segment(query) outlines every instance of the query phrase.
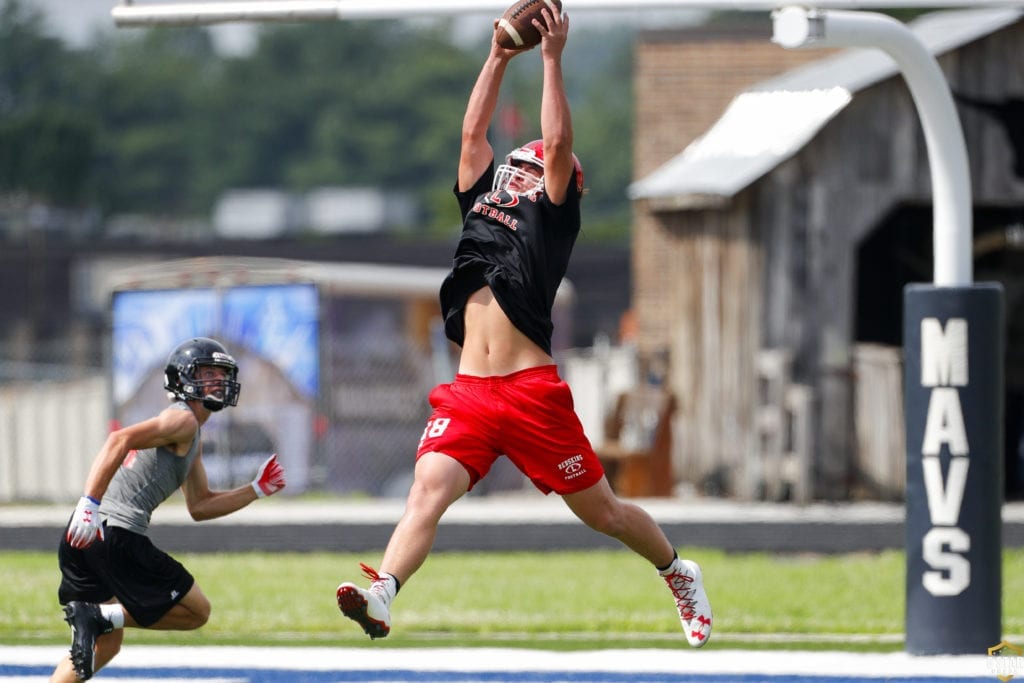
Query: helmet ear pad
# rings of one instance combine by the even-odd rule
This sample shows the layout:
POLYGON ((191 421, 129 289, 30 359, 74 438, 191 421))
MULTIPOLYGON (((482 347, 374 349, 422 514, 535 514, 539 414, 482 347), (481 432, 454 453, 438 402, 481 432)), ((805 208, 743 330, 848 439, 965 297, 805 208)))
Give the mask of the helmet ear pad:
POLYGON ((173 393, 174 393, 174 387, 180 386, 180 375, 177 368, 169 364, 168 364, 164 371, 164 388, 173 393))

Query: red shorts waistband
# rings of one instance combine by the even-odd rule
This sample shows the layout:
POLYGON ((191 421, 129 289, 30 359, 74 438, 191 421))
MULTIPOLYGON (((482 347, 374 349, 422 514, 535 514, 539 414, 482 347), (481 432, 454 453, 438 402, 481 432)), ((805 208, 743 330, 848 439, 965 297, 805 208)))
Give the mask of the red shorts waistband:
POLYGON ((554 364, 546 365, 523 369, 506 375, 484 376, 478 376, 462 374, 456 374, 455 378, 455 382, 473 384, 502 384, 514 382, 530 377, 550 376, 558 377, 558 367, 554 364))

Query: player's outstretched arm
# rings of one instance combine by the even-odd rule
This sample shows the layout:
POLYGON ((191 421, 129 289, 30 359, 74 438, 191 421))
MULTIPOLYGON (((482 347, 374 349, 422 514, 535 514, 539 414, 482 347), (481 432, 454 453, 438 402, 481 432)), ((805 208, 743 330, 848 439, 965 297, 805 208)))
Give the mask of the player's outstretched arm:
POLYGON ((496 108, 501 84, 509 61, 520 52, 503 48, 497 43, 498 23, 496 19, 494 25, 495 30, 488 56, 483 65, 469 97, 463 121, 458 176, 458 183, 460 191, 468 190, 479 178, 493 158, 494 152, 487 138, 487 132, 496 108))
POLYGON ((561 204, 565 199, 565 191, 574 172, 574 163, 572 154, 573 132, 571 113, 565 89, 561 62, 569 31, 569 19, 567 14, 563 15, 543 9, 542 20, 533 20, 541 36, 541 48, 544 76, 541 110, 541 126, 544 143, 545 165, 545 186, 548 196, 554 204, 561 204))
POLYGON ((274 453, 261 465, 252 483, 227 491, 214 491, 210 490, 204 466, 200 457, 196 459, 182 488, 191 517, 197 521, 201 521, 225 516, 242 508, 259 498, 275 494, 286 486, 286 480, 284 470, 274 453))

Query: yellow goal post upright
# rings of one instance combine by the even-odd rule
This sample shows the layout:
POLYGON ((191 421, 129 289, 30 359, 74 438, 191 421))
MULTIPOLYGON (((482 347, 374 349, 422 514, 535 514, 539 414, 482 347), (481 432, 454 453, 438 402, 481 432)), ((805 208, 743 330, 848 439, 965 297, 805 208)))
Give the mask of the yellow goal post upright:
MULTIPOLYGON (((764 11, 772 13, 774 42, 786 48, 852 47, 882 50, 894 60, 909 88, 924 131, 931 177, 933 208, 933 284, 909 284, 904 291, 904 400, 906 435, 906 650, 912 654, 984 654, 1001 645, 1001 561, 1003 357, 1005 315, 1001 284, 973 282, 972 235, 973 206, 965 143, 950 89, 935 57, 911 30, 885 14, 858 10, 1024 8, 1022 0, 668 0, 566 0, 570 11, 691 9, 764 11)), ((112 13, 116 26, 196 25, 244 21, 320 21, 358 19, 389 19, 503 12, 511 0, 233 0, 229 1, 117 5, 112 13)))

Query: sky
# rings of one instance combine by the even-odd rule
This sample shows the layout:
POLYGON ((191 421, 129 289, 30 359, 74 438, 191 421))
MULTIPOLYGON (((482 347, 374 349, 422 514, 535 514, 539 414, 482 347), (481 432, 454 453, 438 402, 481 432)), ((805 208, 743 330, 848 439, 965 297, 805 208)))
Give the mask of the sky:
MULTIPOLYGON (((97 31, 129 30, 134 29, 115 29, 110 11, 120 0, 26 0, 44 11, 53 33, 74 47, 85 46, 97 31)), ((591 27, 614 20, 627 22, 641 27, 662 28, 694 25, 704 16, 703 12, 692 10, 637 11, 611 12, 586 12, 572 16, 574 26, 591 27)), ((210 27, 214 44, 220 53, 230 55, 246 54, 254 46, 255 38, 254 24, 223 24, 210 27)), ((485 17, 468 17, 455 25, 455 37, 470 40, 478 40, 481 31, 490 30, 485 17)))

